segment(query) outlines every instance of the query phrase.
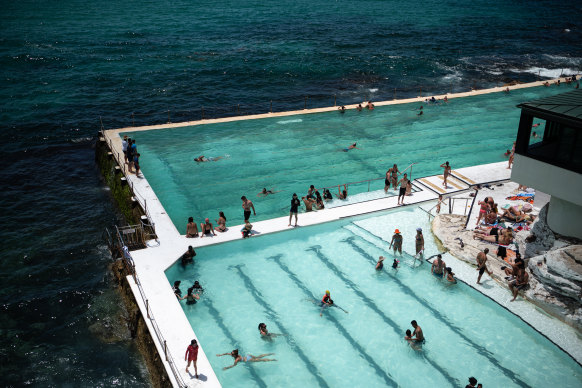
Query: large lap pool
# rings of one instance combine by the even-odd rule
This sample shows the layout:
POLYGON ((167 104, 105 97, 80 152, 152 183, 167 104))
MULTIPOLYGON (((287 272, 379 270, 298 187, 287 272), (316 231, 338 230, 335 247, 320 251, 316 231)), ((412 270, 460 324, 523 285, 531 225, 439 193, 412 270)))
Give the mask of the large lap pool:
POLYGON ((419 209, 411 207, 359 218, 353 218, 199 249, 195 264, 187 267, 177 264, 166 270, 167 281, 182 280, 183 291, 197 279, 206 290, 198 304, 182 306, 220 381, 224 386, 251 387, 315 386, 330 387, 377 387, 390 386, 413 387, 457 387, 466 385, 468 377, 474 375, 487 387, 544 387, 556 384, 572 387, 582 385, 582 368, 547 339, 497 304, 464 284, 448 284, 430 274, 430 264, 413 260, 415 228, 422 227, 425 232, 426 257, 437 253, 426 214, 419 209), (244 363, 226 371, 221 368, 233 363, 232 357, 215 357, 236 348, 243 354, 275 353, 276 362, 244 363), (394 228, 399 228, 404 238, 404 253, 398 272, 391 269, 392 255, 386 250, 394 228), (413 319, 417 320, 427 339, 421 351, 412 349, 402 337, 413 319), (320 309, 313 301, 320 299, 328 288, 334 301, 349 313, 333 308, 319 315, 320 309), (264 321, 271 332, 286 334, 269 342, 261 338, 256 327, 264 321), (377 272, 373 266, 380 255, 388 256, 383 271, 377 272))
MULTIPOLYGON (((515 90, 508 94, 500 93, 453 99, 447 104, 431 105, 416 103, 378 107, 373 111, 348 111, 343 115, 338 112, 300 115, 128 133, 130 137, 136 138, 142 170, 178 230, 183 234, 189 215, 199 223, 205 218, 216 219, 220 210, 224 211, 230 225, 244 223, 240 197, 244 194, 254 202, 258 214, 250 220, 261 220, 288 215, 290 198, 293 191, 304 196, 310 184, 323 187, 383 177, 387 169, 396 162, 401 170, 415 161, 412 178, 442 173, 439 164, 450 161, 453 169, 505 160, 504 151, 510 148, 515 138, 519 117, 518 103, 570 90, 570 85, 515 90), (201 155, 209 157, 227 156, 217 162, 195 163, 194 158, 201 155), (263 187, 281 192, 265 197, 256 197, 263 187), (340 151, 354 141, 360 149, 347 152, 340 151), (417 116, 419 105, 424 105, 423 116, 417 116)), ((369 184, 350 185, 349 195, 383 189, 383 179, 369 184)))

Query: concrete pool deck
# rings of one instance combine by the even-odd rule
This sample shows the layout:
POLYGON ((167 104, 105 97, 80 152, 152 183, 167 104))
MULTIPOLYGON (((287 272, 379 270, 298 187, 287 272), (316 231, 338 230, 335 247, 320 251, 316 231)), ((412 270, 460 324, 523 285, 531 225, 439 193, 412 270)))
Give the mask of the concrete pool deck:
MULTIPOLYGON (((120 133, 161 128, 171 128, 212 123, 332 111, 336 107, 301 111, 274 113, 236 118, 230 118, 134 128, 125 128, 104 131, 103 135, 124 173, 136 196, 147 202, 147 209, 159 240, 148 241, 148 248, 130 252, 135 264, 135 270, 151 312, 155 318, 155 323, 165 338, 167 351, 175 361, 182 379, 187 386, 216 387, 221 386, 204 351, 204 339, 197 338, 172 290, 171 285, 165 275, 165 270, 177 261, 190 244, 195 248, 241 239, 240 229, 243 225, 229 226, 229 230, 214 237, 195 238, 189 239, 182 235, 186 229, 178 231, 144 175, 137 177, 127 171, 127 167, 119 157, 121 153, 121 142, 120 133), (200 346, 198 358, 198 369, 201 379, 197 379, 185 372, 186 362, 181 360, 191 339, 198 339, 200 346)), ((397 197, 392 196, 306 213, 299 213, 299 226, 309 226, 353 216, 398 208, 397 197)), ((447 196, 461 194, 470 190, 470 185, 508 181, 510 173, 505 162, 496 163, 453 170, 453 180, 445 191, 447 196)), ((579 335, 572 336, 571 328, 557 319, 538 330, 563 349, 582 348, 582 341, 579 335)), ((405 200, 406 205, 420 204, 436 200, 442 189, 442 178, 437 175, 416 179, 412 182, 419 190, 405 200)), ((288 230, 288 214, 281 217, 253 223, 253 229, 261 234, 275 233, 288 230)), ((518 315, 523 303, 513 303, 507 306, 507 291, 498 285, 492 284, 491 298, 518 315)), ((152 322, 145 319, 172 384, 179 387, 180 382, 174 378, 170 365, 164 358, 164 345, 157 340, 152 322)), ((143 315, 147 315, 138 287, 132 276, 127 276, 128 281, 143 315)), ((448 99, 503 91, 504 87, 449 95, 448 99)), ((388 105, 398 103, 422 102, 424 97, 405 100, 378 102, 376 106, 388 105)), ((542 85, 543 81, 509 87, 513 89, 542 85)), ((578 363, 582 363, 582 352, 568 352, 578 363)), ((526 316, 547 315, 541 311, 533 312, 528 311, 526 316)), ((475 269, 465 264, 473 273, 475 269)), ((247 241, 252 245, 253 237, 247 241)))

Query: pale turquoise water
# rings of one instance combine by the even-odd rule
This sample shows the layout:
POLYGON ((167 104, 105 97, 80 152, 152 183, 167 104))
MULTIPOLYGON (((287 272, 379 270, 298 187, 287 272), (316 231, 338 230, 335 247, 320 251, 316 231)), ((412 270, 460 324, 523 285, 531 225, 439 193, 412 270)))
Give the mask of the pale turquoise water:
POLYGON ((206 289, 198 305, 182 306, 222 386, 253 387, 314 386, 345 387, 349 386, 368 387, 398 386, 405 387, 458 387, 466 385, 468 376, 474 376, 487 387, 546 387, 559 382, 560 386, 573 387, 582 385, 582 368, 549 341, 506 310, 463 283, 451 285, 431 276, 429 263, 413 266, 411 257, 405 253, 397 273, 391 267, 392 253, 386 254, 387 241, 396 227, 404 234, 404 252, 414 252, 414 237, 416 226, 425 229, 426 256, 438 253, 425 214, 416 207, 367 217, 351 219, 223 244, 198 249, 197 263, 185 268, 178 264, 166 270, 168 281, 182 280, 183 292, 197 279, 206 289), (278 362, 242 364, 225 372, 222 368, 233 363, 232 357, 216 357, 215 354, 228 352, 239 347, 241 354, 274 353, 278 362), (417 320, 428 340, 421 351, 414 351, 402 338, 412 319, 417 320), (334 309, 319 316, 319 307, 308 300, 320 299, 326 289, 330 289, 333 300, 350 314, 334 309), (287 334, 270 342, 260 338, 257 328, 258 322, 265 322, 270 332, 287 334), (373 264, 381 254, 387 256, 384 272, 376 272, 373 264))
MULTIPOLYGON (((258 220, 288 215, 291 193, 305 195, 310 184, 321 187, 382 177, 394 162, 402 169, 414 162, 412 178, 443 172, 439 165, 448 160, 454 168, 507 160, 503 153, 510 148, 515 138, 520 112, 516 107, 518 103, 571 89, 565 84, 563 88, 534 88, 451 100, 448 104, 431 105, 417 103, 379 107, 372 111, 349 111, 343 115, 338 112, 303 115, 131 133, 137 142, 143 172, 178 229, 183 233, 189 216, 200 222, 206 217, 215 220, 220 210, 224 211, 229 224, 241 224, 243 220, 240 196, 245 195, 255 202, 258 220), (215 162, 197 163, 192 160, 199 155, 213 157, 229 155, 224 159, 215 162), (264 187, 282 192, 263 198, 256 196, 264 187), (341 149, 354 142, 361 148, 344 153, 341 149), (424 115, 419 117, 415 109, 424 105, 424 115)), ((367 184, 349 186, 349 194, 360 193, 369 189, 367 184)), ((370 190, 380 190, 385 186, 382 179, 371 184, 370 190)))

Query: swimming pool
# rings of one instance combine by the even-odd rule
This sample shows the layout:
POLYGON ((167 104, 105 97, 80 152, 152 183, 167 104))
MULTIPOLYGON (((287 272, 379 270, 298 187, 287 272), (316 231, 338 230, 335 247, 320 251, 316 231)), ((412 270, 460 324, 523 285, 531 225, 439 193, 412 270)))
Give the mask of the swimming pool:
MULTIPOLYGON (((558 87, 542 87, 513 90, 510 94, 501 93, 453 99, 448 104, 424 105, 423 116, 417 116, 419 103, 378 107, 373 111, 348 111, 344 114, 334 112, 232 122, 127 133, 137 140, 142 170, 178 230, 183 234, 189 215, 199 223, 205 218, 216 219, 220 210, 224 211, 230 225, 237 225, 243 222, 240 196, 245 195, 254 202, 258 214, 250 220, 261 220, 288 215, 291 193, 305 194, 310 184, 324 187, 382 177, 394 162, 402 169, 414 162, 412 178, 443 172, 439 164, 450 161, 453 169, 505 160, 504 153, 514 142, 520 114, 515 106, 521 102, 570 90, 570 85, 558 87), (216 162, 196 163, 193 159, 200 154, 208 157, 227 156, 216 162), (265 197, 256 197, 263 187, 281 192, 265 197), (356 141, 359 149, 346 152, 340 150, 356 141)), ((367 192, 360 200, 368 199, 367 191, 383 190, 383 180, 348 187, 349 195, 367 192)))
POLYGON ((183 290, 197 279, 206 288, 200 302, 194 306, 181 305, 223 386, 263 387, 288 386, 344 387, 349 386, 456 387, 466 385, 468 376, 474 375, 487 387, 511 387, 548 386, 559 381, 561 386, 581 386, 582 368, 566 354, 518 318, 478 292, 461 283, 453 285, 431 276, 429 263, 420 264, 405 252, 397 272, 391 268, 392 254, 386 255, 387 241, 398 227, 404 236, 403 250, 413 254, 415 228, 424 228, 426 256, 437 253, 426 214, 415 206, 358 218, 354 218, 233 242, 200 248, 195 265, 186 267, 176 264, 166 271, 167 281, 182 280, 183 290), (235 348, 246 354, 275 353, 276 362, 260 363, 244 363, 226 371, 221 368, 233 363, 232 356, 216 357, 215 354, 228 352, 235 348), (402 337, 414 318, 422 328, 427 340, 421 351, 413 350, 402 337), (328 288, 334 301, 349 313, 333 308, 319 316, 319 306, 312 302, 321 298, 328 288), (265 322, 270 332, 286 334, 271 341, 262 340, 257 329, 258 322, 265 322), (374 271, 374 264, 381 254, 387 256, 383 272, 374 271))

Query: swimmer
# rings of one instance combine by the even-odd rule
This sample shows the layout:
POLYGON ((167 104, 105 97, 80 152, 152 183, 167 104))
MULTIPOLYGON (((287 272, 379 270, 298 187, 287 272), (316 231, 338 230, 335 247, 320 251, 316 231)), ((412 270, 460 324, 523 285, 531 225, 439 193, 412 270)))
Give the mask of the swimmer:
POLYGON ((348 194, 347 189, 347 185, 345 184, 343 185, 344 189, 343 191, 340 191, 340 187, 338 184, 338 195, 335 195, 339 198, 337 199, 343 200, 347 199, 348 194))
POLYGON ((328 290, 326 290, 325 294, 322 299, 320 304, 321 308, 320 312, 320 316, 321 318, 324 308, 329 307, 330 307, 333 305, 333 301, 330 296, 330 291, 328 290))
POLYGON ((186 299, 186 304, 189 305, 196 304, 200 297, 198 294, 194 294, 194 287, 190 287, 187 291, 187 295, 179 299, 182 300, 186 299))
POLYGON ((278 361, 275 359, 265 359, 266 356, 275 355, 272 353, 262 354, 258 356, 254 356, 251 354, 244 356, 239 355, 238 348, 228 353, 218 354, 217 353, 217 357, 229 355, 234 358, 234 364, 230 366, 224 367, 223 370, 229 369, 235 366, 240 362, 263 362, 278 361))
POLYGON ((395 258, 392 265, 392 268, 397 270, 398 268, 399 261, 395 258))
POLYGON ((199 162, 206 162, 217 161, 225 157, 223 156, 215 157, 211 157, 207 158, 203 155, 200 156, 194 159, 194 161, 199 162))
POLYGON ((342 114, 344 114, 346 109, 345 106, 341 105, 343 106, 338 107, 339 112, 342 114))
POLYGON ((267 190, 266 188, 262 188, 264 189, 259 193, 258 192, 257 196, 262 197, 264 197, 270 194, 274 194, 280 192, 281 192, 281 190, 277 191, 269 190, 271 189, 267 190))
POLYGON ((357 111, 360 112, 361 112, 363 108, 361 104, 360 102, 356 108, 357 111))
POLYGON ((194 263, 194 259, 193 259, 196 255, 196 253, 192 246, 189 246, 187 251, 181 256, 181 261, 183 265, 185 265, 189 263, 194 263))
POLYGON ((302 201, 304 202, 306 208, 306 212, 310 212, 313 210, 312 207, 316 202, 316 200, 305 197, 302 197, 302 201))
POLYGON ((393 244, 394 246, 394 254, 395 256, 397 249, 401 256, 402 254, 402 244, 403 238, 401 234, 400 233, 399 229, 395 229, 395 231, 390 244, 389 248, 391 248, 393 244))
POLYGON ((401 186, 400 187, 398 199, 398 204, 400 205, 404 205, 404 198, 406 194, 406 189, 409 182, 409 181, 407 177, 407 173, 404 173, 403 178, 397 183, 401 186))
POLYGON ((366 108, 369 110, 373 110, 375 106, 374 105, 372 102, 373 101, 368 101, 366 108))
POLYGON ((259 323, 258 328, 259 331, 262 338, 265 339, 269 339, 284 335, 284 334, 275 333, 271 333, 268 331, 265 323, 259 323))
POLYGON ((356 143, 353 143, 353 144, 349 146, 346 148, 342 149, 343 152, 348 152, 349 150, 356 149, 361 149, 356 147, 356 143))
POLYGON ((205 234, 206 235, 210 236, 211 234, 215 236, 216 236, 212 223, 210 223, 209 218, 205 218, 205 223, 201 223, 201 229, 200 238, 203 238, 205 234))
POLYGON ((382 270, 383 268, 383 261, 386 259, 382 256, 380 256, 378 262, 376 264, 375 269, 378 270, 382 270))
POLYGON ((423 111, 422 110, 417 114, 418 116, 423 115, 423 111))
POLYGON ((404 339, 408 341, 411 341, 412 339, 412 333, 410 329, 407 329, 405 335, 404 339))
POLYGON ((534 127, 534 128, 539 126, 543 123, 535 123, 537 124, 533 124, 532 127, 534 127))
POLYGON ((424 240, 422 232, 422 228, 417 228, 416 231, 417 231, 417 235, 415 237, 415 248, 416 252, 415 256, 420 254, 422 256, 424 252, 424 240))
POLYGON ((539 137, 539 136, 534 130, 532 133, 532 136, 534 139, 539 137))
POLYGON ((444 96, 444 102, 447 103, 448 103, 448 97, 446 96, 444 96))
POLYGON ((411 337, 411 340, 422 343, 426 342, 425 341, 421 327, 419 326, 415 320, 414 320, 410 322, 414 329, 414 331, 411 337))
POLYGON ((509 87, 508 87, 504 90, 504 91, 507 95, 510 91, 509 87))

